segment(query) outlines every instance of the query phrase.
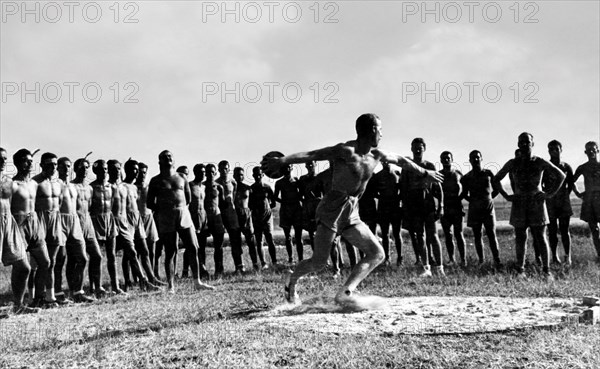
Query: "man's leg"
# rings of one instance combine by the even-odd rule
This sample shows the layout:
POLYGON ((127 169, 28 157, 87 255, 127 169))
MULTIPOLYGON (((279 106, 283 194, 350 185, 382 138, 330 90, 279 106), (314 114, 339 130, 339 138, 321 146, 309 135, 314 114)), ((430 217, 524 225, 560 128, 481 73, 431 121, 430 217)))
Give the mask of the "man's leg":
POLYGON ((224 233, 213 233, 214 260, 215 268, 215 275, 224 275, 223 254, 223 245, 224 233))
POLYGON ((88 259, 85 253, 85 242, 81 239, 72 238, 67 240, 65 248, 67 254, 66 277, 70 292, 75 297, 78 295, 83 294, 83 285, 85 269, 88 259))
MULTIPOLYGON (((558 219, 550 216, 548 227, 548 236, 549 246, 552 257, 552 261, 555 263, 560 263, 557 250, 558 246, 558 219)), ((562 228, 561 231, 562 233, 562 228)))
POLYGON ((435 269, 439 275, 445 275, 443 265, 442 246, 437 234, 436 223, 434 220, 429 220, 425 222, 425 227, 428 243, 427 249, 431 248, 430 255, 432 255, 435 260, 435 269))
POLYGON ((374 269, 385 260, 385 254, 382 247, 376 238, 363 223, 360 223, 346 230, 342 234, 344 238, 357 247, 365 253, 365 257, 353 268, 349 277, 345 283, 337 293, 336 298, 338 301, 350 298, 353 292, 361 281, 374 269))
POLYGON ((385 257, 384 263, 389 266, 390 260, 390 249, 389 245, 390 241, 389 237, 390 223, 389 219, 387 219, 387 216, 381 216, 379 224, 381 231, 382 246, 384 251, 385 257))
MULTIPOLYGON (((131 270, 129 256, 124 252, 123 251, 122 262, 122 271, 124 280, 124 284, 123 289, 126 293, 133 286, 131 278, 131 270)), ((121 242, 119 241, 117 240, 117 242, 121 242)))
POLYGON ((262 265, 259 265, 259 255, 261 264, 264 258, 262 255, 262 247, 259 252, 256 245, 253 234, 250 229, 245 227, 241 229, 243 235, 244 235, 250 256, 254 269, 260 269, 262 265))
POLYGON ((54 267, 56 263, 56 258, 60 248, 65 246, 53 245, 48 245, 48 254, 50 263, 49 263, 47 275, 46 280, 46 293, 45 298, 47 302, 52 302, 56 301, 54 286, 54 267))
POLYGON ((196 236, 198 244, 198 254, 199 272, 201 278, 208 278, 209 274, 206 267, 206 255, 207 237, 208 235, 206 231, 202 231, 201 233, 196 233, 196 236))
POLYGON ((134 240, 135 250, 139 256, 139 258, 142 267, 150 283, 155 284, 164 284, 163 282, 157 281, 152 269, 153 269, 150 260, 148 247, 146 243, 146 238, 139 238, 134 240))
POLYGON ((355 247, 342 237, 340 237, 341 242, 345 244, 347 254, 349 259, 350 265, 352 268, 356 265, 357 261, 357 256, 355 247))
POLYGON ((295 225, 294 226, 294 235, 298 260, 298 261, 302 261, 304 258, 304 247, 302 237, 302 226, 301 224, 297 224, 295 225))
MULTIPOLYGON (((38 270, 35 274, 34 279, 35 296, 29 296, 33 299, 42 301, 44 298, 45 286, 46 286, 48 270, 50 263, 47 247, 44 243, 28 250, 30 253, 33 260, 37 266, 38 270)), ((31 279, 31 273, 30 276, 31 279)))
MULTIPOLYGON (((62 281, 63 271, 65 264, 67 260, 67 256, 66 247, 60 247, 58 251, 54 268, 54 283, 55 295, 64 294, 62 287, 62 281)), ((66 271, 66 277, 68 286, 69 284, 68 275, 68 271, 66 271)))
POLYGON ((243 272, 244 270, 242 255, 243 255, 242 245, 241 232, 239 228, 236 229, 228 229, 227 233, 228 232, 231 250, 232 257, 234 264, 236 272, 241 271, 243 272))
POLYGON ((177 232, 170 232, 168 233, 164 233, 160 235, 165 253, 165 272, 167 280, 168 285, 168 289, 170 293, 174 293, 174 273, 173 269, 174 267, 173 262, 174 256, 178 250, 177 245, 177 232))
POLYGON ((283 231, 284 231, 285 241, 286 250, 288 255, 288 261, 290 264, 293 263, 293 257, 292 242, 291 231, 291 227, 282 227, 283 231))
POLYGON ((111 287, 113 292, 117 294, 122 294, 125 292, 120 289, 118 281, 117 273, 116 252, 116 241, 114 237, 107 237, 104 243, 106 249, 107 263, 107 267, 108 271, 111 281, 111 287))
POLYGON ((160 259, 163 252, 164 242, 160 239, 156 241, 155 245, 154 260, 153 259, 154 273, 155 277, 160 278, 159 275, 159 271, 160 259))
POLYGON ((100 248, 98 242, 94 239, 86 239, 86 251, 89 257, 88 272, 90 284, 90 288, 91 292, 96 294, 97 297, 99 297, 105 292, 102 286, 102 270, 101 266, 102 262, 102 256, 100 248))
MULTIPOLYGON (((484 248, 483 250, 482 228, 482 223, 478 223, 471 226, 473 233, 475 247, 478 258, 479 264, 480 264, 484 263, 485 259, 484 248)), ((487 232, 487 227, 486 230, 487 232)))
POLYGON ((177 232, 186 249, 189 254, 189 261, 194 281, 195 288, 196 290, 203 289, 213 289, 213 287, 207 285, 201 282, 199 272, 200 271, 198 263, 198 246, 197 239, 194 233, 195 233, 194 228, 190 227, 191 228, 179 229, 177 232))
POLYGON ((598 256, 598 260, 600 261, 600 228, 598 222, 588 222, 592 237, 592 240, 598 256))
POLYGON ((397 254, 397 264, 398 266, 402 264, 403 259, 402 248, 401 225, 401 219, 399 216, 398 219, 394 219, 392 223, 392 233, 394 238, 395 246, 397 254))
MULTIPOLYGON (((494 217, 490 217, 484 221, 485 230, 488 240, 489 246, 493 256, 494 262, 497 267, 502 267, 499 255, 499 246, 496 234, 496 229, 494 217)), ((480 235, 481 233, 481 227, 480 229, 480 235)))
POLYGON ((454 233, 457 247, 459 252, 461 263, 463 266, 466 262, 465 245, 465 240, 463 232, 463 224, 462 217, 457 217, 453 225, 454 229, 454 233))
POLYGON ((564 260, 567 265, 571 265, 571 239, 569 227, 570 225, 570 216, 567 216, 559 218, 559 227, 561 235, 561 238, 565 254, 564 260))
POLYGON ((454 252, 455 247, 454 242, 454 236, 452 227, 453 225, 449 219, 445 217, 441 217, 441 223, 444 234, 446 246, 450 263, 455 263, 454 252))
POLYGON ((339 277, 340 267, 340 260, 339 237, 335 237, 332 243, 331 247, 330 256, 332 264, 332 268, 334 273, 334 277, 335 279, 338 275, 339 277))
POLYGON ((538 250, 540 253, 542 264, 543 271, 546 275, 550 274, 549 269, 549 262, 550 264, 549 256, 549 252, 548 243, 546 237, 546 225, 540 226, 530 227, 534 241, 534 244, 538 244, 538 250))
POLYGON ((296 267, 286 283, 286 292, 288 301, 292 302, 292 300, 297 298, 295 287, 299 279, 308 274, 323 269, 327 264, 327 260, 330 253, 332 243, 336 235, 333 231, 324 226, 319 223, 315 236, 315 249, 310 259, 306 259, 298 263, 296 267))
POLYGON ((30 270, 30 266, 26 258, 14 262, 12 265, 11 278, 11 285, 13 296, 13 303, 14 301, 13 310, 18 313, 20 309, 24 307, 24 298, 27 287, 27 283, 30 270))
POLYGON ((515 227, 515 238, 516 248, 517 268, 517 272, 520 274, 524 273, 525 261, 525 257, 527 249, 527 227, 515 227))

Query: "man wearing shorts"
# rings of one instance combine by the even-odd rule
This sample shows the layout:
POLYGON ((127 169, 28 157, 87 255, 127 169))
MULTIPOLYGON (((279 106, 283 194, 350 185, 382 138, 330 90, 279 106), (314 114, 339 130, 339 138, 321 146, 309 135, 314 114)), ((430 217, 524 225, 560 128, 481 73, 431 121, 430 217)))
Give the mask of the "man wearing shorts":
POLYGON ((157 214, 158 221, 157 226, 160 237, 164 242, 166 256, 165 261, 165 272, 167 276, 169 292, 174 293, 174 283, 173 258, 177 250, 177 236, 179 236, 185 247, 189 251, 190 261, 194 282, 195 290, 206 289, 213 289, 213 287, 201 282, 199 277, 198 256, 198 244, 191 216, 187 206, 191 198, 189 184, 183 176, 175 172, 172 152, 165 150, 158 155, 160 173, 151 179, 148 190, 147 206, 157 214))
POLYGON ((135 185, 138 191, 138 196, 137 201, 139 212, 143 222, 146 235, 146 244, 147 244, 150 261, 153 268, 153 273, 156 279, 159 280, 159 271, 158 264, 160 253, 157 252, 157 243, 159 240, 158 231, 154 219, 152 211, 147 208, 146 204, 148 187, 146 181, 148 167, 144 162, 139 162, 138 165, 139 171, 135 181, 135 185))
POLYGON ((461 265, 466 265, 465 246, 465 241, 463 233, 463 222, 464 212, 460 196, 461 192, 461 186, 460 181, 462 177, 462 173, 458 170, 452 168, 453 158, 452 152, 445 151, 441 153, 440 158, 442 165, 442 170, 439 172, 445 177, 442 183, 443 197, 443 214, 440 221, 442 226, 445 238, 445 242, 449 258, 449 262, 454 265, 455 261, 455 249, 454 238, 456 238, 456 243, 460 256, 461 265))
POLYGON ((473 231, 474 241, 476 250, 479 260, 479 264, 484 263, 485 259, 483 246, 482 233, 482 226, 484 226, 494 261, 497 267, 501 266, 499 255, 498 242, 496 235, 496 219, 493 198, 497 196, 498 192, 493 189, 494 174, 489 169, 483 169, 481 165, 482 157, 481 151, 473 150, 468 157, 473 169, 461 178, 462 189, 461 198, 466 199, 469 203, 467 222, 467 226, 471 227, 473 231))
MULTIPOLYGON (((200 273, 200 278, 206 278, 209 276, 205 266, 206 262, 206 238, 202 235, 208 231, 207 214, 204 207, 205 197, 205 186, 203 182, 205 178, 205 165, 200 163, 193 166, 194 180, 189 182, 191 196, 191 200, 188 207, 192 218, 199 246, 198 254, 200 273)), ((185 254, 182 276, 183 278, 188 274, 187 270, 189 267, 189 254, 185 254)))
POLYGON ((286 250, 288 255, 288 261, 291 265, 294 261, 293 254, 291 230, 293 227, 298 261, 302 261, 304 248, 302 240, 302 207, 298 179, 291 174, 292 169, 292 165, 282 166, 281 172, 285 175, 275 183, 275 189, 274 193, 276 201, 281 202, 279 214, 280 218, 280 227, 284 230, 286 250))
POLYGON ((519 159, 512 159, 507 162, 494 177, 494 186, 496 190, 512 203, 510 223, 515 229, 515 236, 517 260, 517 274, 525 276, 524 272, 527 236, 527 228, 529 227, 533 236, 533 242, 538 245, 542 260, 542 266, 545 277, 549 281, 554 279, 549 269, 548 244, 546 238, 546 226, 548 219, 545 200, 555 195, 565 178, 564 173, 551 163, 541 158, 532 155, 532 149, 534 145, 533 137, 530 133, 524 132, 518 136, 518 145, 521 155, 519 159), (510 196, 501 185, 501 180, 510 173, 512 173, 515 187, 514 194, 510 196), (543 192, 541 184, 543 173, 547 171, 552 180, 552 185, 543 192))
POLYGON ((422 176, 441 181, 441 176, 434 171, 424 170, 407 159, 395 154, 387 153, 377 148, 382 135, 380 118, 373 114, 363 114, 356 121, 357 139, 320 149, 276 158, 266 158, 260 163, 271 172, 294 163, 304 163, 309 161, 328 160, 332 171, 332 187, 322 200, 317 210, 317 230, 315 236, 315 250, 311 258, 299 263, 292 274, 287 274, 284 289, 286 299, 290 302, 297 302, 296 284, 302 276, 321 269, 326 266, 332 243, 336 235, 340 234, 351 243, 364 251, 366 255, 353 269, 348 279, 336 295, 336 300, 340 305, 356 307, 357 299, 353 294, 357 286, 385 257, 382 247, 375 236, 359 218, 358 209, 358 199, 364 191, 368 181, 377 165, 383 160, 400 165, 404 168, 417 172, 422 176))
POLYGON ((231 251, 236 273, 242 273, 244 270, 242 255, 243 254, 242 245, 241 232, 234 201, 237 185, 235 181, 230 178, 230 166, 228 161, 224 160, 218 163, 219 178, 215 181, 223 188, 224 201, 220 202, 220 207, 222 220, 229 237, 231 251))
POLYGON ((592 141, 585 143, 585 152, 589 161, 581 165, 576 169, 573 180, 574 184, 581 175, 584 179, 585 192, 579 192, 575 184, 573 189, 575 194, 579 197, 583 199, 580 216, 580 219, 588 223, 592 236, 592 240, 598 256, 598 260, 600 263, 600 230, 599 226, 600 220, 600 163, 598 159, 599 148, 597 142, 592 141))
POLYGON ((268 246, 268 250, 272 265, 277 264, 276 248, 272 237, 273 223, 272 210, 276 205, 274 194, 270 186, 262 181, 263 177, 263 173, 261 168, 257 166, 252 169, 254 182, 250 187, 250 192, 248 205, 251 210, 252 220, 255 232, 255 239, 258 251, 262 253, 262 237, 264 236, 268 246))
POLYGON ((31 268, 27 259, 26 249, 27 245, 16 221, 11 213, 11 201, 13 194, 14 185, 12 180, 4 174, 8 157, 6 149, 0 148, 0 259, 5 266, 12 266, 11 277, 11 285, 13 296, 13 312, 17 314, 38 313, 38 309, 25 306, 24 300, 29 274, 31 268))
POLYGON ((250 256, 255 270, 259 270, 267 267, 262 250, 262 247, 257 249, 254 237, 254 231, 251 212, 249 206, 250 186, 244 183, 244 169, 240 167, 236 167, 234 170, 234 178, 236 182, 236 189, 234 201, 241 233, 244 234, 249 251, 250 256))
POLYGON ((400 205, 400 171, 392 168, 387 162, 382 161, 382 170, 373 175, 372 180, 376 190, 376 196, 378 200, 377 207, 377 217, 381 232, 382 243, 386 257, 383 265, 388 265, 391 263, 390 258, 390 239, 389 234, 391 226, 397 254, 397 265, 401 265, 403 260, 402 251, 402 240, 400 235, 401 227, 401 219, 402 217, 400 205))

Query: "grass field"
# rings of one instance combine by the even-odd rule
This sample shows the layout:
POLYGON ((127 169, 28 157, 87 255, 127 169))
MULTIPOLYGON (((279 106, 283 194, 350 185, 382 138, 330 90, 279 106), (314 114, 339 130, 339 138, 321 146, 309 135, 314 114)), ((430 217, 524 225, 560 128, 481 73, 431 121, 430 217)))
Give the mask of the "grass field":
MULTIPOLYGON (((193 292, 190 279, 178 280, 177 294, 133 292, 129 298, 107 298, 90 305, 76 305, 42 312, 31 316, 13 316, 0 322, 0 368, 51 367, 139 368, 144 367, 209 367, 272 368, 285 367, 308 368, 401 368, 600 368, 600 332, 598 326, 572 324, 549 329, 532 329, 512 332, 469 335, 343 335, 316 333, 308 326, 297 330, 252 326, 243 317, 245 311, 271 308, 282 304, 281 273, 275 269, 241 276, 230 275, 212 282, 218 290, 209 292, 193 292)), ((555 282, 545 283, 535 266, 529 266, 530 277, 525 280, 518 279, 509 271, 497 272, 490 265, 476 266, 472 238, 467 237, 468 251, 473 261, 467 268, 447 268, 447 279, 418 280, 410 243, 405 239, 405 264, 400 268, 379 268, 358 287, 362 293, 384 296, 492 296, 515 297, 580 297, 600 294, 600 267, 595 261, 595 252, 584 228, 576 225, 573 230, 573 264, 571 268, 554 266, 555 282)), ((331 271, 326 270, 303 282, 299 290, 300 295, 333 294, 342 281, 333 279, 331 271)), ((514 259, 514 236, 507 226, 498 231, 502 258, 507 261, 507 270, 514 259)), ((8 301, 9 268, 0 268, 0 283, 3 301, 8 301)), ((280 259, 286 261, 285 248, 278 248, 280 259)), ((226 250, 226 269, 234 270, 226 250)), ((244 254, 246 265, 251 265, 248 254, 244 254)), ((349 269, 344 268, 343 277, 347 276, 349 269)), ((282 244, 279 236, 275 243, 282 244)), ((310 255, 310 247, 304 253, 310 255)))

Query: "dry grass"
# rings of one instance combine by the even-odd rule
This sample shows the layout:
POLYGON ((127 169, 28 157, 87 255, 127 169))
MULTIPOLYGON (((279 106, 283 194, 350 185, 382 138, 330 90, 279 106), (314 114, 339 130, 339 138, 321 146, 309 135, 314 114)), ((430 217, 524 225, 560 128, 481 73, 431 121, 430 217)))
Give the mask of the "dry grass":
MULTIPOLYGON (((308 327, 296 331, 269 327, 252 328, 240 313, 250 310, 271 308, 282 303, 279 271, 268 271, 260 274, 232 275, 212 282, 219 288, 213 292, 193 292, 190 279, 180 280, 176 295, 134 293, 128 298, 106 299, 87 306, 79 305, 44 311, 34 316, 11 317, 0 321, 0 367, 166 367, 171 368, 194 367, 221 367, 373 368, 417 367, 426 368, 600 368, 600 336, 597 326, 572 325, 549 329, 534 329, 503 334, 436 336, 337 335, 314 332, 308 327)), ((499 296, 522 297, 578 297, 600 293, 600 270, 590 241, 580 229, 574 237, 574 265, 570 268, 555 267, 556 282, 549 284, 535 276, 536 268, 530 265, 529 270, 534 276, 526 280, 517 280, 510 271, 497 272, 489 265, 447 269, 447 280, 434 279, 423 282, 416 278, 417 269, 411 265, 412 253, 410 245, 406 242, 406 263, 402 268, 379 268, 360 287, 362 292, 386 296, 499 296)), ((333 293, 340 282, 332 280, 330 271, 324 271, 315 278, 303 282, 299 292, 303 294, 333 293)), ((499 233, 503 260, 514 260, 514 236, 507 230, 499 233)), ((0 283, 5 293, 8 281, 8 268, 1 268, 0 283)), ((278 249, 283 261, 286 249, 278 249)), ((474 256, 472 244, 468 251, 474 256)))

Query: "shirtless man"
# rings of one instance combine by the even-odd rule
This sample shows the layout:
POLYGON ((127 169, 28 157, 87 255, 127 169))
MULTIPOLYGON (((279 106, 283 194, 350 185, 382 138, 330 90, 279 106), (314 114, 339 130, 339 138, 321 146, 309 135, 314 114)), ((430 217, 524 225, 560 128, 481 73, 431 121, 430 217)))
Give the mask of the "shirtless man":
POLYGON ((146 206, 148 186, 147 187, 146 180, 148 167, 145 163, 139 162, 138 165, 139 172, 135 181, 135 185, 138 191, 138 197, 137 202, 139 211, 143 222, 146 235, 146 242, 148 249, 149 256, 155 278, 159 280, 159 272, 158 263, 161 252, 157 252, 157 243, 159 239, 158 233, 152 211, 146 206))
POLYGON ((92 190, 92 195, 89 209, 97 240, 99 244, 105 247, 107 259, 107 267, 111 281, 112 292, 116 294, 126 294, 119 286, 116 265, 116 242, 117 230, 113 213, 112 214, 113 205, 118 195, 116 186, 108 182, 108 166, 105 160, 100 159, 93 163, 92 169, 97 179, 90 183, 92 190))
POLYGON ((160 173, 151 179, 148 189, 147 206, 157 214, 159 236, 164 241, 165 251, 165 272, 167 277, 169 292, 174 293, 174 274, 172 270, 173 257, 177 250, 177 238, 178 234, 190 255, 190 262, 194 281, 195 289, 213 289, 215 288, 200 281, 198 262, 198 244, 190 213, 187 206, 191 198, 190 189, 187 180, 175 172, 173 164, 173 157, 170 151, 164 150, 159 155, 159 163, 160 173))
POLYGON ((300 177, 298 183, 301 196, 302 206, 302 216, 303 228, 308 232, 311 246, 314 251, 314 233, 316 230, 316 209, 323 196, 322 182, 317 177, 315 173, 315 162, 309 162, 305 164, 307 170, 307 174, 300 177))
POLYGON ((385 266, 390 264, 390 252, 389 247, 390 241, 389 234, 391 226, 397 253, 397 266, 401 265, 403 260, 402 253, 402 240, 400 235, 401 227, 400 188, 400 172, 390 166, 388 162, 382 161, 382 170, 373 175, 372 181, 375 187, 378 204, 377 208, 378 220, 381 230, 382 243, 386 257, 384 262, 385 266))
POLYGON ((585 152, 589 161, 581 165, 576 169, 572 183, 575 183, 580 176, 584 176, 584 192, 580 192, 575 184, 573 190, 578 197, 583 199, 581 210, 580 219, 587 222, 592 234, 592 238, 598 257, 600 263, 600 230, 599 226, 600 220, 600 163, 598 159, 599 150, 598 143, 592 141, 585 143, 585 152))
POLYGON ((41 163, 42 172, 31 179, 38 183, 35 201, 35 208, 40 224, 42 231, 45 232, 45 241, 47 246, 50 263, 48 269, 46 280, 46 292, 45 301, 38 300, 37 306, 40 307, 48 303, 54 303, 61 304, 68 303, 68 301, 57 301, 55 296, 54 275, 54 267, 56 263, 56 257, 60 248, 65 247, 65 237, 62 228, 60 213, 59 214, 62 200, 62 195, 65 185, 60 179, 56 177, 58 161, 56 155, 51 153, 44 153, 41 157, 41 163))
POLYGON ((254 231, 252 220, 251 211, 249 207, 249 203, 250 187, 244 183, 244 169, 240 167, 236 167, 234 170, 234 177, 237 186, 234 201, 238 219, 238 223, 240 226, 240 230, 245 237, 251 259, 255 270, 259 270, 267 267, 262 250, 262 247, 258 249, 256 247, 255 240, 253 235, 254 231))
MULTIPOLYGON (((549 219, 548 229, 549 237, 549 244, 553 262, 560 264, 561 260, 558 256, 558 230, 560 229, 561 237, 565 253, 564 260, 567 265, 571 265, 571 240, 569 228, 570 218, 573 213, 570 200, 570 194, 573 188, 573 171, 570 165, 561 161, 562 145, 558 140, 553 140, 548 143, 548 151, 550 155, 550 162, 560 169, 566 175, 565 180, 556 195, 546 200, 549 219)), ((551 179, 545 172, 542 178, 542 189, 546 190, 547 187, 551 187, 551 179)))
MULTIPOLYGON (((188 207, 192 218, 199 246, 198 254, 200 273, 200 278, 207 278, 209 275, 205 265, 206 265, 206 238, 204 235, 208 230, 208 223, 207 214, 204 206, 206 191, 203 182, 205 178, 205 165, 200 163, 193 166, 194 180, 189 182, 191 196, 191 200, 188 207)), ((182 276, 186 277, 189 266, 189 253, 184 254, 184 263, 182 276)))
POLYGON ((551 163, 541 158, 532 155, 532 149, 534 145, 533 137, 530 133, 524 132, 518 136, 518 145, 521 155, 520 159, 510 159, 499 171, 494 178, 494 186, 496 190, 512 203, 510 223, 515 229, 515 235, 517 262, 517 271, 520 275, 525 276, 524 272, 527 237, 527 227, 531 229, 534 241, 540 249, 543 271, 548 281, 553 280, 549 268, 548 245, 546 238, 546 225, 548 221, 545 199, 555 195, 565 178, 564 173, 551 163), (501 185, 501 180, 509 173, 513 174, 515 190, 513 195, 509 195, 501 185), (541 186, 542 176, 546 170, 553 183, 543 191, 541 186))
MULTIPOLYGON (((442 215, 443 193, 439 183, 432 183, 414 172, 409 172, 402 175, 402 188, 403 206, 405 218, 405 227, 409 230, 413 247, 418 254, 424 268, 421 277, 431 277, 431 256, 435 259, 436 266, 434 268, 438 275, 444 276, 441 245, 437 234, 436 221, 442 215)), ((423 159, 423 155, 426 149, 425 141, 421 138, 415 138, 411 143, 411 148, 414 163, 427 170, 435 170, 435 165, 423 159)))
POLYGON ((298 260, 302 262, 303 258, 302 225, 302 208, 300 191, 298 185, 298 178, 292 176, 292 165, 283 165, 281 171, 285 175, 275 183, 275 189, 274 193, 276 201, 281 203, 279 214, 280 216, 280 227, 284 230, 286 250, 288 254, 288 263, 293 264, 293 255, 291 231, 292 227, 294 228, 294 235, 298 260))
POLYGON ((449 258, 451 264, 455 264, 454 241, 456 237, 456 243, 460 256, 461 265, 466 266, 465 247, 465 241, 463 233, 463 222, 464 212, 460 196, 461 192, 461 183, 462 173, 452 168, 453 158, 452 152, 447 151, 441 152, 440 159, 443 167, 440 172, 444 177, 442 185, 444 204, 443 215, 441 218, 441 223, 445 237, 445 242, 449 258))
POLYGON ((466 199, 469 203, 467 222, 467 226, 472 227, 476 251, 481 265, 485 261, 482 237, 482 226, 484 226, 494 261, 497 267, 502 267, 499 256, 498 241, 496 235, 496 219, 493 198, 497 196, 498 192, 493 189, 493 185, 494 175, 490 170, 482 168, 481 163, 482 157, 481 152, 477 150, 473 150, 469 156, 469 160, 473 169, 461 178, 462 190, 460 197, 466 199))
POLYGON ((78 303, 86 303, 93 302, 93 299, 84 295, 83 286, 85 268, 87 263, 88 259, 85 253, 85 241, 79 218, 77 214, 77 203, 78 191, 75 185, 69 182, 69 175, 71 168, 71 161, 66 157, 62 157, 58 159, 58 167, 59 179, 64 183, 60 211, 60 215, 63 233, 66 241, 65 248, 60 248, 60 252, 57 258, 55 269, 55 289, 57 297, 59 293, 64 294, 62 291, 62 271, 66 256, 67 260, 66 271, 66 279, 74 301, 78 303))
POLYGON ((360 219, 358 213, 358 199, 363 192, 375 168, 382 159, 392 164, 397 164, 408 170, 420 173, 423 178, 427 177, 439 181, 442 177, 434 171, 424 170, 407 159, 398 155, 381 151, 378 147, 381 136, 381 122, 375 114, 363 114, 356 121, 357 139, 321 149, 286 156, 279 158, 265 158, 261 163, 264 167, 275 170, 287 165, 315 160, 328 160, 332 169, 332 187, 322 200, 317 210, 317 218, 318 224, 315 236, 315 251, 310 259, 300 262, 293 273, 287 275, 285 285, 285 297, 291 303, 299 300, 296 290, 296 284, 302 276, 325 267, 332 243, 337 234, 341 234, 345 239, 365 252, 366 256, 354 267, 348 279, 336 295, 336 301, 342 305, 354 306, 357 300, 353 294, 357 286, 385 257, 382 247, 375 236, 360 219))
POLYGON ((204 255, 204 259, 200 259, 201 264, 205 263, 205 248, 207 243, 206 239, 210 234, 213 237, 215 276, 220 276, 224 274, 223 257, 223 242, 225 230, 220 209, 220 203, 224 201, 224 191, 222 186, 216 182, 217 170, 215 164, 208 164, 205 168, 206 180, 204 183, 204 206, 207 216, 207 223, 206 227, 200 235, 202 241, 199 246, 203 248, 200 252, 200 258, 204 255))
POLYGON ((148 251, 145 241, 146 236, 145 231, 137 206, 137 189, 133 183, 137 175, 137 162, 130 159, 127 166, 128 174, 127 179, 129 183, 121 181, 121 163, 116 160, 108 160, 108 168, 109 182, 113 185, 116 191, 113 200, 113 206, 112 208, 117 231, 116 242, 116 249, 123 249, 123 258, 122 263, 124 274, 125 283, 124 290, 127 291, 132 285, 129 279, 129 266, 135 276, 139 281, 141 290, 147 290, 154 291, 159 289, 158 284, 154 276, 148 255, 148 251), (138 251, 139 253, 146 276, 142 273, 138 256, 138 251))
POLYGON ((272 265, 277 264, 276 249, 272 235, 273 225, 272 210, 276 205, 274 194, 270 186, 262 181, 263 177, 263 173, 261 168, 257 166, 252 169, 254 182, 250 187, 249 203, 248 204, 251 211, 253 224, 255 231, 255 239, 259 254, 262 253, 262 237, 264 236, 268 246, 268 250, 272 265))
POLYGON ((235 267, 235 271, 239 273, 244 271, 242 255, 243 254, 242 245, 241 232, 235 207, 234 200, 237 187, 236 182, 229 177, 230 169, 229 161, 224 160, 218 163, 219 177, 215 182, 222 186, 224 195, 224 201, 220 202, 220 207, 222 220, 229 237, 232 256, 235 267))
POLYGON ((90 289, 90 294, 95 294, 98 299, 106 295, 106 291, 102 286, 102 271, 101 267, 103 259, 99 244, 96 238, 96 234, 90 213, 90 207, 93 189, 87 182, 88 171, 90 166, 89 160, 81 158, 76 160, 74 164, 75 178, 72 182, 77 192, 76 203, 76 209, 79 219, 86 247, 86 251, 89 257, 88 270, 90 289))
POLYGON ((30 308, 24 305, 24 298, 27 286, 28 277, 31 268, 27 259, 26 248, 26 243, 16 221, 11 213, 11 199, 13 195, 14 184, 12 180, 4 174, 8 157, 5 149, 0 148, 0 259, 5 266, 12 266, 11 277, 11 285, 13 296, 13 312, 17 314, 36 313, 40 310, 34 308, 30 308))

